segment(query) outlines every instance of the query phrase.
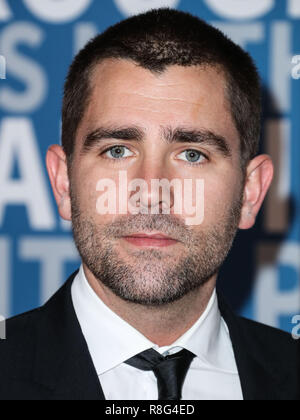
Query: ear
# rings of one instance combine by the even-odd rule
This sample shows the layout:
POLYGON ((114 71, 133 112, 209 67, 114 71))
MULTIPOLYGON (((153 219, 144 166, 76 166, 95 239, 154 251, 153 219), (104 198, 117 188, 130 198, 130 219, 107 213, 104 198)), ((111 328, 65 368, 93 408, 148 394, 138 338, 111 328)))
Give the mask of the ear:
POLYGON ((272 181, 274 172, 274 167, 270 156, 263 154, 257 156, 249 162, 247 169, 247 175, 244 190, 244 199, 239 227, 241 229, 250 229, 255 223, 256 217, 262 205, 264 199, 272 181))
POLYGON ((66 156, 61 146, 57 145, 53 145, 49 147, 46 156, 46 165, 52 188, 54 195, 58 208, 60 216, 64 219, 70 221, 71 219, 71 203, 69 189, 69 181, 67 169, 67 163, 66 156))

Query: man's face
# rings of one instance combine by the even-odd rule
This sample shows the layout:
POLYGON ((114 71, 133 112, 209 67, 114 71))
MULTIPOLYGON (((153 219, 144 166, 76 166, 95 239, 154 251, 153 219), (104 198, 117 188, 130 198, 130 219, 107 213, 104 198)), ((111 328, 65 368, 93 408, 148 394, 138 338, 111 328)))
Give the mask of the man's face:
MULTIPOLYGON (((225 95, 225 80, 221 73, 210 67, 187 67, 171 66, 158 76, 126 60, 106 60, 96 67, 91 80, 92 92, 88 107, 77 132, 72 172, 70 182, 74 239, 84 263, 94 276, 118 296, 128 301, 148 305, 159 305, 172 302, 201 286, 217 274, 230 249, 238 227, 243 198, 243 186, 240 165, 240 142, 225 95), (174 205, 179 193, 171 189, 169 214, 162 214, 162 201, 160 196, 155 197, 150 185, 152 179, 180 180, 184 186, 184 180, 190 179, 195 187, 197 179, 203 180, 204 192, 202 197, 204 208, 204 218, 201 224, 187 225, 186 220, 190 216, 183 207, 181 214, 175 214, 174 205), (140 204, 144 211, 134 214, 118 214, 118 206, 115 214, 98 214, 97 201, 100 194, 96 187, 100 179, 111 179, 116 187, 117 204, 120 190, 119 171, 126 171, 128 183, 136 179, 143 179, 149 187, 141 196, 140 204), (162 233, 176 240, 168 246, 148 245, 124 239, 135 233, 162 233)), ((128 192, 128 201, 134 192, 128 192)), ((194 193, 193 206, 196 199, 194 193)))

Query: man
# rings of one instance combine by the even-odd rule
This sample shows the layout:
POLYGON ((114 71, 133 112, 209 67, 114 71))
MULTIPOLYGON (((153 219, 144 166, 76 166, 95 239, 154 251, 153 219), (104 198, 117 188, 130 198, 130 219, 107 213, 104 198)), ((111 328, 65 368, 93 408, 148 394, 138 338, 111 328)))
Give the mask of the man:
POLYGON ((208 24, 188 14, 168 9, 158 9, 123 21, 92 40, 75 58, 66 80, 62 116, 62 146, 54 145, 49 148, 46 161, 50 180, 61 217, 72 222, 74 239, 82 260, 82 265, 48 303, 41 308, 11 319, 7 326, 7 340, 0 345, 0 399, 66 399, 199 400, 203 399, 268 400, 298 399, 299 393, 298 346, 289 334, 235 316, 215 289, 218 273, 231 247, 238 229, 248 229, 253 226, 273 177, 273 164, 268 154, 257 155, 260 130, 260 90, 258 74, 249 55, 208 24), (163 180, 180 182, 185 189, 170 187, 169 197, 152 188, 152 180, 163 180), (178 212, 180 200, 200 209, 200 217, 190 220, 191 212, 185 207, 178 212), (104 212, 103 179, 111 187, 106 196, 110 211, 104 212), (122 188, 125 177, 133 188, 122 188), (194 197, 194 184, 202 193, 194 197), (192 188, 185 187, 186 180, 192 181, 192 188))

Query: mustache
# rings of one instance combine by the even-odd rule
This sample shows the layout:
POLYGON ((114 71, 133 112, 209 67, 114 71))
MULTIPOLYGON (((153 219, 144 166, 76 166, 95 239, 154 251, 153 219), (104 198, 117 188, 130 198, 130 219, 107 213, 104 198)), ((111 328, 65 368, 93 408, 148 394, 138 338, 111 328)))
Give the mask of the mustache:
POLYGON ((173 215, 159 214, 155 214, 147 215, 139 213, 137 214, 124 215, 113 221, 107 226, 102 229, 105 236, 114 237, 118 238, 123 236, 127 236, 137 232, 141 232, 145 231, 149 232, 154 231, 158 231, 179 241, 183 242, 191 239, 192 232, 189 226, 186 226, 184 222, 173 215))

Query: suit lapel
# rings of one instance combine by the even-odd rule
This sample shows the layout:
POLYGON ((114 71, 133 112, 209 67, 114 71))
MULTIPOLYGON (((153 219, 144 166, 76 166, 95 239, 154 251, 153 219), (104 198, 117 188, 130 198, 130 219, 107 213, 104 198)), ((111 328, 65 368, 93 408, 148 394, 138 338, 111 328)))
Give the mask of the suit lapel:
POLYGON ((48 389, 54 399, 81 400, 104 400, 105 398, 83 335, 74 310, 71 295, 71 287, 73 280, 78 273, 78 269, 68 280, 65 284, 40 310, 40 321, 38 326, 37 337, 36 354, 34 366, 34 380, 48 389))

